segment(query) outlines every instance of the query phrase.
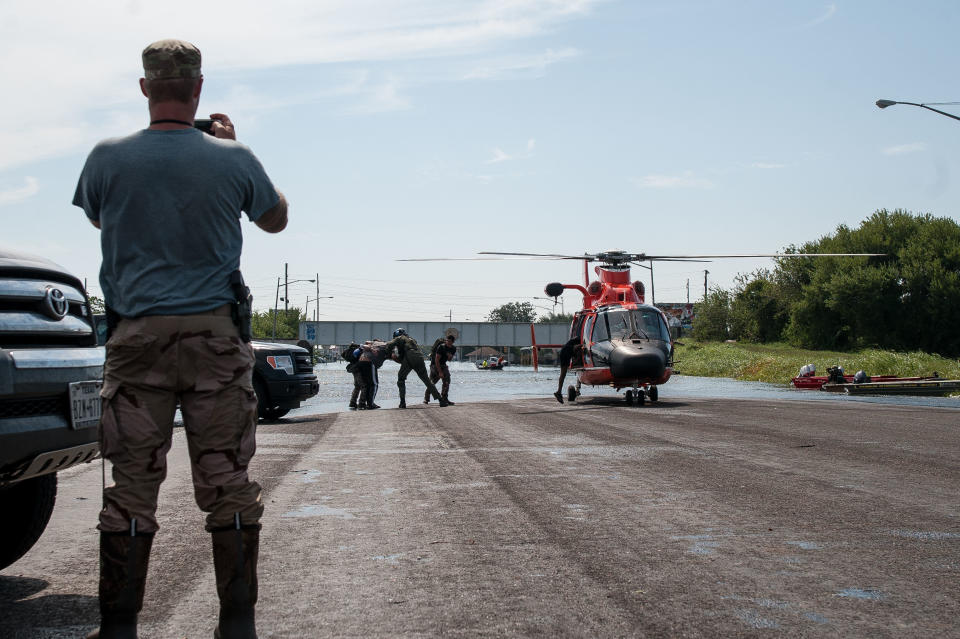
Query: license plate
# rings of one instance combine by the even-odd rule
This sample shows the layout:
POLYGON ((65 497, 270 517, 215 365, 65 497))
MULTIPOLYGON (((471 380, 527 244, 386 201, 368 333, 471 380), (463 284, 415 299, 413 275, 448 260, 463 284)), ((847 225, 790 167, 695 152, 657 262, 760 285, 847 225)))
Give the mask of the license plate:
POLYGON ((102 381, 83 381, 69 384, 71 412, 71 425, 73 429, 96 427, 99 422, 101 414, 101 400, 100 393, 102 386, 102 381))

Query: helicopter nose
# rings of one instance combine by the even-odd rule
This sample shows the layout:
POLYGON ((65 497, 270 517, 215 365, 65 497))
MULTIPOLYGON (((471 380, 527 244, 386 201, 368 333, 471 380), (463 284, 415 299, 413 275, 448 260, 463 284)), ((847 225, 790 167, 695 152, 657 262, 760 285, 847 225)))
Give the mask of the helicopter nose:
POLYGON ((609 360, 612 375, 616 378, 631 379, 638 379, 659 378, 663 373, 666 366, 666 356, 660 349, 651 347, 640 347, 629 345, 619 345, 612 352, 609 360))

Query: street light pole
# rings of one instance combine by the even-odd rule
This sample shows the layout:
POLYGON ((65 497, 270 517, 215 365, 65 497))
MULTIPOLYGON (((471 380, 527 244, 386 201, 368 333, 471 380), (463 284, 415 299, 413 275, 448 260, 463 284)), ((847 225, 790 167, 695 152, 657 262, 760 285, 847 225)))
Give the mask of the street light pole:
MULTIPOLYGON (((929 110, 956 120, 960 120, 960 116, 945 112, 931 107, 927 104, 898 101, 884 99, 876 100, 876 106, 881 109, 884 109, 890 106, 899 104, 915 106, 929 110)), ((933 104, 958 104, 956 103, 930 103, 933 104)))

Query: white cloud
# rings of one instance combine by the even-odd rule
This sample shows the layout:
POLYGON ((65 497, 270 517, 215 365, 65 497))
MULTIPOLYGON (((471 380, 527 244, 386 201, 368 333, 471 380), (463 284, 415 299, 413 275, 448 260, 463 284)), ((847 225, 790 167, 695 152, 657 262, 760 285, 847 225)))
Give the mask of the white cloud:
POLYGON ((531 158, 534 154, 535 144, 535 139, 530 138, 527 142, 525 147, 525 151, 511 154, 504 151, 499 147, 495 147, 493 151, 494 156, 485 162, 485 164, 495 164, 512 160, 531 158))
POLYGON ((490 79, 504 74, 528 71, 533 71, 536 75, 540 75, 551 65, 580 55, 579 50, 572 48, 566 48, 558 51, 549 49, 542 54, 531 56, 517 56, 500 58, 486 61, 466 74, 463 79, 490 79))
POLYGON ((882 153, 889 156, 900 155, 925 151, 927 147, 925 143, 918 142, 916 143, 912 143, 888 147, 883 149, 882 153))
POLYGON ((39 183, 36 178, 28 176, 24 179, 25 184, 21 187, 4 190, 0 190, 0 206, 6 205, 23 201, 35 195, 39 192, 39 183))
POLYGON ((778 169, 785 168, 786 164, 774 163, 755 162, 750 165, 751 168, 764 169, 778 169))
POLYGON ((687 171, 679 175, 649 175, 638 178, 632 178, 629 180, 640 188, 649 189, 699 189, 712 188, 715 186, 713 182, 705 179, 696 177, 692 172, 687 171))
POLYGON ((833 17, 837 11, 837 6, 834 4, 830 4, 825 7, 824 13, 811 21, 802 25, 802 28, 809 28, 824 23, 833 17))
MULTIPOLYGON (((122 3, 108 0, 66 1, 5 0, 0 6, 0 86, 14 99, 0 100, 0 170, 89 148, 93 142, 117 130, 115 118, 143 120, 146 105, 136 86, 141 73, 139 53, 147 43, 165 37, 180 37, 196 43, 203 52, 206 77, 243 77, 248 71, 286 66, 343 63, 372 63, 448 58, 473 67, 470 58, 479 58, 512 43, 549 33, 563 22, 578 18, 605 0, 418 0, 332 0, 306 4, 296 0, 235 0, 225 12, 216 5, 185 0, 171 0, 161 3, 132 0, 122 3), (184 16, 201 16, 208 12, 216 18, 184 20, 184 16)), ((403 82, 395 77, 365 85, 360 102, 346 108, 363 113, 410 108, 410 98, 402 94, 403 82)), ((525 59, 515 58, 485 65, 494 74, 518 69, 541 69, 577 54, 574 49, 559 49, 525 59)), ((303 87, 291 86, 291 92, 306 92, 303 87)))

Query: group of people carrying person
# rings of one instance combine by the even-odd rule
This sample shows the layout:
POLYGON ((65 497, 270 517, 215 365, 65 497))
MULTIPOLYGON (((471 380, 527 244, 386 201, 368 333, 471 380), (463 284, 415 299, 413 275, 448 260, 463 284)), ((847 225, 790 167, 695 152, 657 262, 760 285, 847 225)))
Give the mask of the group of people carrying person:
POLYGON ((436 340, 431 350, 429 375, 418 343, 402 328, 394 330, 392 341, 384 342, 376 338, 360 344, 352 343, 340 355, 348 362, 347 369, 354 377, 354 385, 349 404, 350 409, 368 410, 381 408, 375 401, 379 385, 378 370, 389 357, 400 364, 397 382, 399 394, 399 408, 406 408, 406 378, 412 370, 426 386, 423 403, 429 404, 431 396, 437 400, 442 408, 454 404, 449 398, 450 373, 448 363, 456 353, 455 336, 451 335, 436 340), (442 380, 442 390, 438 391, 435 383, 442 380))

